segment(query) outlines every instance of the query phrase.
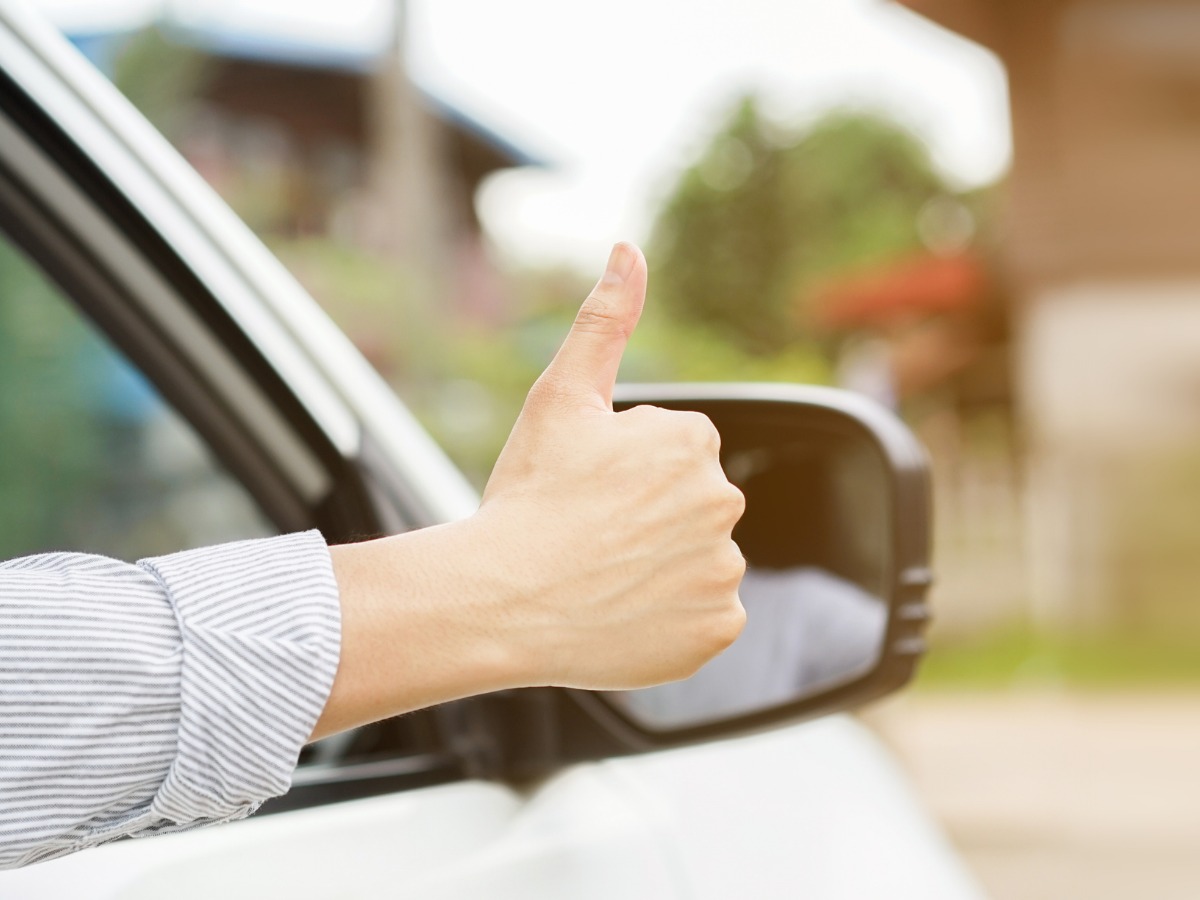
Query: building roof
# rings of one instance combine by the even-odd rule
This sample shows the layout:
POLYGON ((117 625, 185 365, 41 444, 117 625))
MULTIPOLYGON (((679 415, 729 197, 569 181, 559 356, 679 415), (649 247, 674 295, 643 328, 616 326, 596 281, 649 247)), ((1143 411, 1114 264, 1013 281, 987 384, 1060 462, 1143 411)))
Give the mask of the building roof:
MULTIPOLYGON (((386 52, 384 45, 364 46, 338 45, 283 35, 254 32, 218 26, 185 25, 168 21, 160 24, 164 36, 172 42, 198 50, 211 57, 366 78, 377 69, 386 52)), ((428 109, 436 116, 486 147, 512 167, 548 167, 552 163, 519 145, 495 128, 433 91, 418 85, 417 90, 428 109)), ((102 71, 111 75, 117 54, 134 32, 128 29, 67 32, 66 37, 102 71)))

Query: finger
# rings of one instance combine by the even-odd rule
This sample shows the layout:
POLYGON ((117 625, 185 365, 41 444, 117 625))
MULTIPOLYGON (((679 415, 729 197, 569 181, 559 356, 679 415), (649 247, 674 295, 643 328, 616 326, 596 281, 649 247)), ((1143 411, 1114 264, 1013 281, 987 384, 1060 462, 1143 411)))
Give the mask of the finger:
POLYGON ((555 396, 566 396, 586 402, 593 401, 611 410, 613 389, 624 350, 641 314, 645 298, 647 277, 645 259, 637 246, 622 242, 613 247, 605 272, 582 305, 571 329, 542 378, 553 384, 555 396))

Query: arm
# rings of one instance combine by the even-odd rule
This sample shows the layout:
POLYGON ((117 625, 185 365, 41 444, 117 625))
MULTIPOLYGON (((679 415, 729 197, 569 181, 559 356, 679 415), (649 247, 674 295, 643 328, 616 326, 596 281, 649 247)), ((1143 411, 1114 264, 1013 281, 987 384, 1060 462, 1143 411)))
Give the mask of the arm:
POLYGON ((474 516, 460 522, 327 551, 316 532, 192 551, 130 565, 95 557, 63 554, 13 561, 0 572, 0 808, 0 867, 22 865, 127 835, 148 835, 246 816, 265 799, 285 792, 302 743, 358 725, 443 701, 501 688, 552 685, 605 689, 632 688, 687 676, 734 639, 745 621, 736 590, 745 565, 730 535, 744 502, 719 469, 716 429, 701 415, 645 408, 614 414, 610 393, 624 346, 638 318, 645 289, 645 262, 637 249, 621 244, 553 362, 531 391, 474 516), (19 737, 6 738, 27 719, 34 724, 19 737), (37 604, 33 627, 25 602, 37 604))
POLYGON ((686 677, 735 639, 745 620, 737 594, 745 563, 730 535, 745 502, 719 468, 717 432, 703 415, 644 407, 614 414, 610 397, 623 350, 640 314, 646 286, 645 260, 635 247, 619 244, 558 354, 534 386, 489 481, 478 513, 463 522, 331 550, 342 599, 342 660, 330 699, 312 735, 317 738, 369 721, 459 697, 504 688, 551 685, 599 689, 630 689, 686 677))
POLYGON ((122 837, 153 835, 246 816, 268 798, 287 791, 297 756, 326 700, 338 661, 339 621, 338 594, 325 543, 317 532, 235 543, 145 560, 135 565, 83 554, 49 554, 0 563, 0 868, 24 865, 122 837))

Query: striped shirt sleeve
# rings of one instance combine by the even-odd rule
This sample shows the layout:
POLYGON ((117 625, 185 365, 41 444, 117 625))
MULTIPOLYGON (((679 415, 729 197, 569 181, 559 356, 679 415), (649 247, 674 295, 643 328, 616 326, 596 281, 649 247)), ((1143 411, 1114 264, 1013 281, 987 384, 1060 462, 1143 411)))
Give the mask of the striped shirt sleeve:
POLYGON ((338 594, 328 550, 318 531, 192 550, 129 564, 98 556, 58 553, 0 562, 0 870, 45 860, 121 837, 173 832, 244 817, 269 798, 287 792, 299 753, 325 705, 337 668, 341 640, 338 594))

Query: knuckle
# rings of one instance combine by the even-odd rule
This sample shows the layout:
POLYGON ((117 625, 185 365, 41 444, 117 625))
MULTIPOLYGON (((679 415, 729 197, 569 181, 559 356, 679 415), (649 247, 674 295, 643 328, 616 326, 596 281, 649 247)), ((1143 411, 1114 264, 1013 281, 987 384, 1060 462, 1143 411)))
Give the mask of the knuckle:
POLYGON ((614 309, 604 298, 595 291, 587 296, 580 308, 575 319, 575 330, 603 334, 617 333, 623 330, 623 322, 614 309))
POLYGON ((735 596, 735 601, 727 611, 715 622, 712 636, 714 644, 718 652, 727 648, 738 638, 745 626, 746 620, 746 614, 743 606, 735 596))
POLYGON ((714 453, 718 452, 721 444, 720 433, 709 417, 699 412, 692 413, 696 438, 702 447, 714 453))
POLYGON ((639 419, 661 415, 663 412, 662 408, 648 404, 639 404, 623 411, 619 414, 628 420, 639 419))
POLYGON ((727 487, 724 493, 724 502, 727 506, 730 517, 735 523, 740 520, 745 511, 746 505, 746 499, 744 493, 733 484, 726 482, 727 487))
POLYGON ((704 518, 705 523, 718 529, 727 538, 744 513, 746 505, 745 496, 737 487, 722 479, 712 477, 708 483, 703 502, 707 513, 704 518))
POLYGON ((727 583, 739 584, 745 574, 747 564, 744 556, 736 543, 731 540, 727 542, 729 550, 724 565, 724 572, 727 583))
POLYGON ((708 416, 697 411, 685 410, 673 411, 677 430, 681 440, 688 446, 696 449, 707 455, 716 455, 720 448, 720 436, 719 432, 708 416))
POLYGON ((733 638, 739 636, 744 629, 747 621, 747 614, 739 596, 735 595, 733 607, 730 612, 730 619, 729 623, 733 633, 733 638))

